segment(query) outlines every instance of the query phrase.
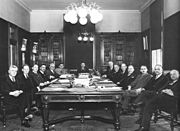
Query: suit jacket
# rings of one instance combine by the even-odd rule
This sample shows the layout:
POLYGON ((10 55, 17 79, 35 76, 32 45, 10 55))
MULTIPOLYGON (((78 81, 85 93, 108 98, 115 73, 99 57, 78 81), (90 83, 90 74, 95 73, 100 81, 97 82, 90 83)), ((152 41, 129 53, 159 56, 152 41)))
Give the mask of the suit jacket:
POLYGON ((114 67, 113 65, 113 69, 109 69, 111 68, 108 66, 106 72, 103 74, 106 74, 108 79, 113 80, 113 73, 115 72, 114 67))
POLYGON ((120 71, 116 72, 113 72, 112 76, 112 80, 115 84, 120 81, 122 75, 120 71))
POLYGON ((133 72, 133 73, 128 76, 128 75, 125 77, 123 77, 125 78, 121 80, 120 84, 121 88, 122 86, 124 91, 125 90, 129 88, 127 86, 131 84, 136 78, 136 76, 137 76, 135 72, 133 72))
POLYGON ((44 83, 45 81, 44 80, 39 73, 30 72, 30 74, 29 74, 32 79, 32 82, 35 87, 39 86, 40 83, 44 83))
POLYGON ((59 76, 55 71, 53 72, 50 70, 46 70, 46 76, 47 76, 49 80, 53 80, 49 77, 52 76, 56 77, 54 79, 59 77, 59 76))
POLYGON ((33 92, 38 90, 37 89, 33 84, 33 81, 31 75, 28 74, 28 76, 26 79, 23 73, 21 74, 19 74, 17 78, 18 78, 20 82, 19 81, 20 85, 20 88, 26 93, 32 94, 30 93, 32 93, 33 90, 33 92))
POLYGON ((178 91, 180 91, 179 86, 180 88, 180 81, 179 80, 171 84, 171 82, 169 82, 164 86, 165 87, 160 90, 161 91, 165 89, 169 89, 172 90, 172 91, 174 95, 173 97, 178 100, 179 96, 180 96, 180 92, 178 91))
POLYGON ((89 73, 89 69, 85 66, 85 68, 83 70, 81 67, 77 69, 77 75, 80 73, 89 73))
POLYGON ((151 75, 147 73, 148 74, 139 74, 136 78, 130 85, 132 88, 133 89, 143 88, 151 78, 152 76, 151 75))
POLYGON ((1 87, 1 91, 5 98, 4 100, 5 104, 10 105, 18 104, 19 99, 20 101, 23 100, 24 95, 23 95, 24 93, 21 94, 17 97, 16 97, 9 95, 9 93, 14 91, 17 90, 23 90, 20 88, 19 81, 16 77, 15 80, 16 78, 15 82, 12 81, 8 75, 6 75, 3 80, 2 83, 1 87))
POLYGON ((156 106, 157 104, 158 109, 171 113, 171 112, 175 112, 176 114, 178 107, 177 109, 178 99, 180 94, 179 92, 180 82, 178 81, 174 82, 176 83, 170 84, 170 82, 166 84, 162 90, 165 89, 171 89, 174 95, 174 96, 169 95, 165 93, 162 93, 162 92, 156 96, 154 98, 152 101, 153 102, 152 106, 156 106))
POLYGON ((46 76, 46 71, 44 74, 39 71, 38 74, 43 78, 44 82, 48 81, 49 79, 47 75, 46 76))
POLYGON ((155 79, 155 76, 152 77, 144 88, 146 89, 144 90, 155 91, 156 92, 160 90, 158 89, 160 89, 165 85, 166 85, 168 81, 167 77, 166 77, 162 74, 159 78, 155 79))

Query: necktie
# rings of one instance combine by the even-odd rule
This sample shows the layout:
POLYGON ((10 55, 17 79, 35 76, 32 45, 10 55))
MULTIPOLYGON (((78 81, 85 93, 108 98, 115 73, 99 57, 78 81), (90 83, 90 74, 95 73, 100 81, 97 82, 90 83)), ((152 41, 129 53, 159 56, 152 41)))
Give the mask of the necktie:
POLYGON ((12 76, 12 81, 15 82, 15 78, 13 77, 12 76))

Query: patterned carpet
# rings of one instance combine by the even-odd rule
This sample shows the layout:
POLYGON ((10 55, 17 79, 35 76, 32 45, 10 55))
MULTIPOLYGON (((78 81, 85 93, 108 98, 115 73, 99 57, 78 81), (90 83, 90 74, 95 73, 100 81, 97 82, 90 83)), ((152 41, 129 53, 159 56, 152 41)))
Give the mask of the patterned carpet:
MULTIPOLYGON (((89 120, 82 124, 81 125, 80 121, 68 121, 61 124, 52 125, 50 128, 50 131, 114 131, 114 126, 110 124, 108 124, 93 120, 89 120)), ((11 116, 11 118, 8 118, 7 125, 7 127, 6 128, 2 127, 2 123, 0 123, 0 131, 43 131, 42 124, 42 118, 39 116, 34 116, 34 117, 31 123, 30 121, 31 127, 31 128, 20 127, 20 119, 16 116, 11 116)), ((120 131, 132 131, 138 128, 138 125, 134 123, 138 117, 138 115, 136 114, 134 115, 122 115, 121 118, 121 127, 120 131)), ((152 122, 151 125, 151 130, 149 131, 170 131, 170 129, 169 122, 167 122, 163 120, 159 120, 156 124, 152 122)), ((79 114, 79 112, 77 111, 59 111, 55 110, 57 111, 51 111, 50 114, 50 119, 55 119, 61 117, 75 114, 79 114)), ((111 118, 111 116, 110 112, 106 110, 102 111, 98 110, 99 111, 86 111, 85 114, 92 115, 102 116, 106 118, 111 118)), ((173 131, 180 131, 180 128, 175 128, 175 130, 173 131)))

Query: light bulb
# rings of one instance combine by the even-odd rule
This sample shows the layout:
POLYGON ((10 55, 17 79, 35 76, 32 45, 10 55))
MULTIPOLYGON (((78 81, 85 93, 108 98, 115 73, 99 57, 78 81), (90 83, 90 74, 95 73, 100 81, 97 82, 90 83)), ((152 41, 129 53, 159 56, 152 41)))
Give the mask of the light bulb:
POLYGON ((87 7, 79 7, 77 12, 79 13, 77 13, 80 18, 85 17, 87 16, 88 12, 86 8, 87 7))
POLYGON ((94 41, 94 37, 92 35, 89 39, 91 42, 94 41))
POLYGON ((82 41, 82 36, 78 36, 78 41, 82 41))
POLYGON ((73 24, 76 24, 78 20, 78 18, 76 17, 71 17, 70 21, 72 25, 73 24))
POLYGON ((79 19, 79 23, 82 25, 88 24, 87 23, 87 18, 83 17, 79 19))
POLYGON ((88 37, 86 36, 84 36, 83 41, 88 41, 88 37))

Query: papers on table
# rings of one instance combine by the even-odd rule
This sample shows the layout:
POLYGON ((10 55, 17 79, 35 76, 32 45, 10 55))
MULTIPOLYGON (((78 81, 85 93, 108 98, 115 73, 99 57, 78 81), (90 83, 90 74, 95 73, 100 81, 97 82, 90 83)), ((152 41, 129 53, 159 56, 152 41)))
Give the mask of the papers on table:
POLYGON ((64 79, 69 78, 73 76, 72 74, 63 74, 59 76, 61 77, 59 78, 64 79))
POLYGON ((100 92, 101 91, 121 91, 122 89, 122 87, 107 87, 101 88, 102 87, 98 88, 100 92))
POLYGON ((58 79, 59 83, 63 84, 70 83, 70 80, 66 79, 59 79, 59 81, 58 79))
POLYGON ((78 78, 83 79, 88 79, 89 77, 89 73, 79 73, 78 78))
POLYGON ((90 82, 90 79, 81 79, 78 78, 74 79, 74 84, 75 86, 78 85, 86 87, 88 87, 90 82))

